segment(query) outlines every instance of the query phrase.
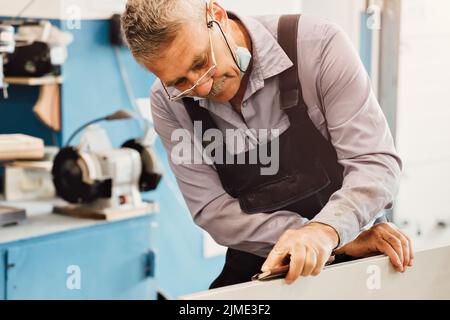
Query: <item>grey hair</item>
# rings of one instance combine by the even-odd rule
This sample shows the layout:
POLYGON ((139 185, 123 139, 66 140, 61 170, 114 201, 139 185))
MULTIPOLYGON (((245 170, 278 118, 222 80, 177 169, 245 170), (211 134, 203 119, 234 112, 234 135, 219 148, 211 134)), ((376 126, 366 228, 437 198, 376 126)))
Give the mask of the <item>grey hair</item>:
POLYGON ((122 29, 130 50, 137 61, 143 65, 151 60, 160 56, 162 50, 169 46, 182 26, 187 23, 199 23, 205 20, 206 0, 128 0, 123 14, 121 20, 122 29))

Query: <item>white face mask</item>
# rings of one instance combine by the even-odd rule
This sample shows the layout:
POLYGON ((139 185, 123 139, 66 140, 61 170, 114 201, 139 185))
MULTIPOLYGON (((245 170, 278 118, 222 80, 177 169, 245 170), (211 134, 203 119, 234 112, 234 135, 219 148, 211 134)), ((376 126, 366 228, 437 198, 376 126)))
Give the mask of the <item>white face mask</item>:
POLYGON ((240 69, 241 73, 241 79, 249 67, 249 66, 252 56, 250 52, 247 48, 243 47, 238 47, 235 53, 239 69, 240 69))

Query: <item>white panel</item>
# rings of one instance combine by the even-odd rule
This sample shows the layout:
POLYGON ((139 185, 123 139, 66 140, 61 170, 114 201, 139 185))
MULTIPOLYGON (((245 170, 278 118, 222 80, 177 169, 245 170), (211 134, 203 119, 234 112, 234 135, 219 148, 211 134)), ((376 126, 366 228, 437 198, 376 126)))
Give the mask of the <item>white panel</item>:
POLYGON ((182 299, 209 300, 233 300, 237 299, 274 300, 341 299, 365 299, 369 300, 380 299, 450 299, 450 247, 447 246, 423 251, 415 253, 414 266, 403 273, 395 272, 387 257, 375 257, 328 267, 317 277, 301 278, 289 286, 282 279, 270 281, 255 281, 216 289, 182 297, 182 299))
POLYGON ((342 27, 348 35, 356 48, 359 48, 360 26, 360 15, 364 8, 365 1, 361 0, 302 0, 302 12, 326 18, 342 27))
MULTIPOLYGON (((82 19, 108 19, 113 13, 122 12, 125 6, 126 0, 35 0, 22 15, 25 17, 55 19, 72 19, 75 14, 82 19)), ((29 1, 30 0, 0 0, 0 16, 16 16, 29 1)))
POLYGON ((449 195, 450 187, 448 183, 450 180, 450 172, 448 160, 441 162, 434 162, 424 165, 419 162, 415 163, 406 162, 404 167, 402 181, 395 207, 395 218, 397 222, 408 221, 414 224, 420 225, 422 231, 430 229, 434 227, 438 220, 450 222, 450 199, 449 195))
POLYGON ((404 178, 401 185, 396 207, 395 215, 402 220, 407 219, 414 224, 421 223, 423 228, 428 229, 436 222, 436 218, 450 221, 450 187, 448 183, 450 175, 450 101, 447 96, 450 89, 450 21, 447 16, 450 11, 450 0, 409 0, 402 3, 401 30, 397 130, 397 145, 404 164, 404 178))
POLYGON ((301 0, 243 0, 219 0, 219 2, 225 9, 229 10, 233 10, 243 15, 267 15, 276 14, 299 13, 301 10, 301 0))
MULTIPOLYGON (((105 19, 110 17, 113 13, 122 12, 125 6, 126 0, 36 0, 26 11, 24 15, 28 17, 55 18, 67 18, 69 12, 73 12, 72 5, 80 9, 82 19, 105 19)), ((226 8, 234 10, 242 14, 249 15, 280 14, 300 12, 301 6, 301 0, 253 0, 249 1, 235 0, 223 0, 219 2, 226 8)), ((0 0, 0 16, 14 16, 27 4, 29 0, 0 0)))
POLYGON ((217 256, 224 255, 226 252, 227 248, 216 243, 212 237, 206 231, 202 231, 203 235, 203 257, 206 258, 211 258, 217 256))

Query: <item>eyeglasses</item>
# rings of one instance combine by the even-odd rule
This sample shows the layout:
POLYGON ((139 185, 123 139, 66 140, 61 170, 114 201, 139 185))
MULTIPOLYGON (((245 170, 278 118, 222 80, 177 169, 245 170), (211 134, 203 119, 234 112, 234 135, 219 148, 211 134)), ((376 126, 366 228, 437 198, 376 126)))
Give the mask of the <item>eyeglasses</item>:
POLYGON ((194 84, 193 86, 186 90, 175 95, 170 95, 165 85, 161 80, 161 82, 166 93, 170 101, 176 101, 182 99, 186 97, 192 96, 192 94, 197 87, 204 84, 215 74, 217 67, 215 56, 212 43, 211 28, 213 27, 213 23, 209 22, 207 24, 209 35, 210 48, 212 65, 194 84))

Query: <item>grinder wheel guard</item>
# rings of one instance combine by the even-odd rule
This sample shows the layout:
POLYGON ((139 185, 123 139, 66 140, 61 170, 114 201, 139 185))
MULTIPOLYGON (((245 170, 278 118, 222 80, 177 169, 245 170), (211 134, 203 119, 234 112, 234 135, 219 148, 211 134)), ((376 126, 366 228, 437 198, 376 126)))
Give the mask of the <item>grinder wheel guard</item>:
POLYGON ((101 198, 109 198, 111 195, 111 181, 110 179, 103 181, 93 181, 93 183, 87 183, 83 181, 83 169, 80 165, 81 158, 77 150, 72 147, 62 148, 55 158, 52 170, 53 181, 58 196, 71 203, 90 203, 101 198))

